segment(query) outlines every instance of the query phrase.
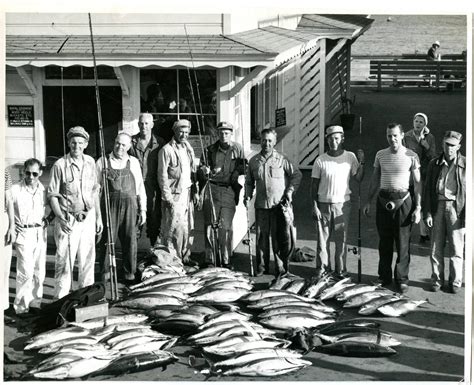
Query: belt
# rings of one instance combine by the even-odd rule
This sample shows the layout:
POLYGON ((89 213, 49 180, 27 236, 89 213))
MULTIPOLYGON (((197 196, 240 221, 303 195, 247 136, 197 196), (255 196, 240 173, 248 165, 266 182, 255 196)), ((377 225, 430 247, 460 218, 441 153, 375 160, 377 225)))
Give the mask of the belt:
POLYGON ((31 228, 42 227, 42 225, 40 224, 26 224, 24 225, 20 225, 21 228, 31 228))
POLYGON ((231 186, 227 183, 214 181, 210 181, 210 183, 216 185, 220 187, 228 187, 231 186))
POLYGON ((381 189, 380 192, 387 193, 408 193, 408 190, 404 189, 381 189))
POLYGON ((388 211, 394 211, 399 209, 405 201, 410 195, 408 191, 407 191, 403 197, 398 199, 388 199, 384 198, 379 195, 378 198, 383 207, 388 211))

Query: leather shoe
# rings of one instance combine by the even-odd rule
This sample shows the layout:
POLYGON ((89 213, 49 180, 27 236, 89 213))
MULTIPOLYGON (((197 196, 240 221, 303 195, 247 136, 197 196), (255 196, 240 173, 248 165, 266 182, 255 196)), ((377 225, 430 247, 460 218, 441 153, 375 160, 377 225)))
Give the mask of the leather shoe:
POLYGON ((399 284, 399 291, 403 294, 407 293, 409 289, 408 285, 403 283, 399 284))
POLYGON ((232 264, 228 263, 227 264, 223 264, 222 267, 225 268, 230 269, 228 270, 233 270, 233 268, 232 264))
POLYGON ((460 287, 452 285, 450 285, 450 291, 452 294, 456 294, 460 291, 460 287))
POLYGON ((431 287, 431 291, 433 292, 437 292, 440 290, 441 286, 438 284, 433 284, 431 287))
POLYGON ((256 274, 257 277, 262 276, 264 275, 265 271, 264 269, 258 269, 257 273, 256 274))

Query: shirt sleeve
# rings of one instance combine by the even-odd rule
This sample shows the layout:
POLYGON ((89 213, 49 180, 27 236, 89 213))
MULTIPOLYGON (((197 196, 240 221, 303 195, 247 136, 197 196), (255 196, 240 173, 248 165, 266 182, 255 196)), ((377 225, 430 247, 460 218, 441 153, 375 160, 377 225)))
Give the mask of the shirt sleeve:
POLYGON ((138 197, 139 206, 139 210, 146 211, 146 191, 144 185, 143 178, 140 165, 138 160, 136 157, 130 156, 130 170, 135 180, 136 194, 138 197))
POLYGON ((353 176, 357 174, 357 172, 359 165, 357 158, 354 153, 350 152, 349 154, 350 158, 351 170, 351 175, 353 176))
POLYGON ((158 183, 161 190, 162 196, 162 200, 169 202, 171 202, 173 199, 172 193, 169 185, 168 176, 169 156, 166 152, 166 147, 163 147, 158 154, 158 174, 157 172, 158 183))
POLYGON ((250 159, 249 164, 246 171, 245 180, 245 197, 251 198, 253 195, 253 191, 255 187, 255 180, 253 176, 252 169, 254 165, 254 163, 253 159, 254 158, 250 159))
POLYGON ((285 158, 284 161, 285 173, 288 175, 289 179, 289 183, 286 189, 287 192, 295 192, 298 188, 301 182, 302 176, 302 174, 300 170, 294 166, 292 162, 289 159, 285 158))
POLYGON ((380 168, 380 152, 377 152, 375 157, 373 167, 376 168, 380 168))
POLYGON ((321 165, 319 157, 315 160, 315 161, 313 165, 312 170, 311 176, 312 178, 321 179, 321 165))
POLYGON ((4 191, 7 191, 11 189, 12 187, 12 180, 10 172, 6 169, 5 170, 5 180, 4 191))
POLYGON ((415 153, 416 154, 412 155, 412 164, 410 170, 411 171, 412 171, 416 170, 420 168, 420 163, 418 155, 415 153))
POLYGON ((55 196, 58 197, 60 196, 60 187, 62 176, 61 165, 57 162, 53 164, 51 171, 51 175, 48 187, 47 194, 48 199, 55 196))

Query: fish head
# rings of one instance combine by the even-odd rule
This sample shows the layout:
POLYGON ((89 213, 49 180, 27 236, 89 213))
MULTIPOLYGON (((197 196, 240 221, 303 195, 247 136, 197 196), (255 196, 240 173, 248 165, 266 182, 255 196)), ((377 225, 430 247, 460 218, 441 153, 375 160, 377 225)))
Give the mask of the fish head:
POLYGON ((53 379, 59 380, 58 379, 66 379, 71 369, 71 365, 69 364, 65 364, 57 367, 51 370, 40 372, 35 373, 32 375, 36 378, 53 379))

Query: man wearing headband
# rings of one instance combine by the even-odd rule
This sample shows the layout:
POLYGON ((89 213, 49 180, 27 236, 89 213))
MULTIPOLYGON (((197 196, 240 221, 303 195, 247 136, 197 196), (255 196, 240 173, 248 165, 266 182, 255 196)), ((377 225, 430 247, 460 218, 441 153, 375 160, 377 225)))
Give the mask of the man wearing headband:
POLYGON ((328 254, 328 246, 331 234, 335 242, 334 265, 336 275, 343 276, 347 271, 346 265, 347 251, 346 239, 350 213, 351 209, 350 198, 351 191, 349 187, 350 178, 354 177, 359 183, 362 179, 363 175, 364 154, 362 150, 358 150, 358 159, 354 153, 342 149, 344 134, 343 127, 335 125, 326 128, 326 139, 329 147, 328 151, 317 158, 312 168, 312 182, 311 193, 313 202, 312 213, 316 223, 318 240, 316 258, 316 277, 320 277, 331 270, 330 258, 328 254))
MULTIPOLYGON (((435 138, 428 128, 428 118, 426 114, 422 113, 415 113, 413 120, 413 129, 412 129, 405 133, 403 140, 403 145, 413 151, 418 155, 420 162, 420 169, 421 185, 423 186, 426 176, 426 172, 430 160, 436 157, 436 149, 435 138)), ((430 240, 429 233, 429 229, 425 226, 424 221, 420 221, 419 225, 420 231, 420 244, 430 240)))
MULTIPOLYGON (((106 159, 107 178, 110 206, 110 220, 113 239, 108 241, 115 243, 118 237, 121 246, 124 276, 126 284, 132 284, 135 278, 137 259, 137 226, 143 226, 146 220, 147 202, 145 189, 138 159, 127 154, 131 144, 131 135, 121 131, 115 138, 113 150, 106 159)), ((106 237, 102 237, 101 246, 101 272, 105 274, 104 280, 108 279, 107 269, 109 261, 106 257, 105 247, 106 237)), ((102 185, 103 159, 99 158, 96 164, 98 174, 102 185)), ((101 207, 103 215, 106 215, 103 196, 101 207)))
POLYGON ((193 149, 188 142, 188 137, 191 130, 191 123, 185 119, 180 119, 173 124, 174 137, 158 152, 158 182, 162 196, 162 203, 161 244, 174 248, 178 256, 185 265, 194 265, 190 258, 193 239, 192 232, 194 228, 194 203, 197 203, 198 197, 195 182, 195 172, 196 167, 193 149))
POLYGON ((379 264, 378 268, 379 282, 382 286, 388 286, 392 281, 393 244, 396 244, 397 258, 393 276, 400 292, 405 294, 408 290, 410 255, 410 239, 412 224, 420 222, 421 212, 421 196, 419 162, 418 156, 411 150, 403 146, 402 142, 404 135, 401 125, 396 123, 390 123, 385 131, 389 147, 385 149, 378 151, 375 158, 373 175, 370 182, 368 200, 363 210, 365 215, 369 216, 371 202, 376 193, 380 189, 377 199, 376 208, 376 224, 379 237, 379 264), (413 198, 409 191, 410 180, 413 180, 414 190, 413 198))
POLYGON ((77 255, 79 271, 78 285, 77 289, 92 285, 94 281, 95 247, 95 235, 102 232, 103 226, 98 193, 99 187, 94 158, 83 153, 89 142, 89 135, 83 127, 77 126, 70 129, 67 134, 67 138, 70 152, 55 162, 51 170, 51 178, 48 188, 48 196, 51 208, 56 216, 54 234, 56 245, 54 298, 59 299, 68 294, 71 288, 73 267, 77 255))
POLYGON ((428 227, 432 228, 431 256, 432 276, 431 274, 432 291, 437 291, 445 284, 444 257, 449 257, 448 290, 454 294, 458 293, 462 284, 462 279, 464 252, 465 221, 466 183, 466 158, 458 152, 461 146, 462 134, 455 131, 446 131, 443 140, 443 153, 429 163, 423 197, 423 217, 428 227), (444 252, 446 243, 449 243, 447 256, 444 252))

